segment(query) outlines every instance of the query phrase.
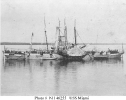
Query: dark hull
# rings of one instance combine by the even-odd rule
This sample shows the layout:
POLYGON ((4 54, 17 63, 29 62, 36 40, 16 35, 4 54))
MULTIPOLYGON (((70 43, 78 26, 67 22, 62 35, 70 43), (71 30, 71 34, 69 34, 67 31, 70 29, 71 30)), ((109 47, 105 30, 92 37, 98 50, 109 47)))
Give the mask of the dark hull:
POLYGON ((59 56, 60 54, 63 58, 61 59, 66 60, 73 60, 78 61, 83 60, 83 58, 87 55, 77 56, 71 56, 67 54, 59 53, 59 56))
POLYGON ((114 54, 108 54, 108 58, 122 58, 120 57, 124 54, 122 53, 116 53, 114 54))
POLYGON ((64 60, 73 60, 78 61, 83 60, 84 57, 82 56, 70 56, 66 57, 63 57, 64 60))
POLYGON ((5 55, 5 59, 10 60, 25 60, 25 55, 18 56, 14 55, 5 55))
POLYGON ((115 53, 113 54, 102 55, 98 55, 94 56, 94 59, 97 60, 110 59, 116 59, 121 58, 121 57, 123 53, 115 53))
POLYGON ((94 60, 104 60, 108 59, 108 57, 94 57, 94 60))

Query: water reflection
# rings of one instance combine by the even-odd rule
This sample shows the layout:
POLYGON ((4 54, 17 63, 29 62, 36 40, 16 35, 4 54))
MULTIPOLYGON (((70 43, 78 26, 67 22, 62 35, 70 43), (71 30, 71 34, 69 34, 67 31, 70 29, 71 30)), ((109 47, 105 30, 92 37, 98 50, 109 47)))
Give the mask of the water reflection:
POLYGON ((5 60, 3 64, 4 68, 11 66, 9 67, 16 67, 14 66, 19 67, 24 66, 22 67, 29 66, 29 67, 32 66, 37 66, 41 67, 46 66, 58 66, 56 67, 60 66, 59 67, 75 66, 80 65, 86 63, 90 63, 91 64, 93 62, 110 63, 109 64, 123 63, 123 60, 121 59, 108 59, 104 60, 95 60, 86 62, 84 61, 69 61, 55 60, 5 60))
POLYGON ((100 62, 106 64, 107 63, 108 64, 112 64, 123 63, 123 59, 119 58, 117 59, 110 59, 98 60, 93 60, 93 62, 100 62))
POLYGON ((78 67, 83 65, 85 63, 82 61, 83 62, 79 61, 81 62, 70 61, 72 62, 66 61, 58 61, 55 65, 54 69, 55 73, 54 78, 55 76, 55 90, 56 88, 55 94, 61 95, 59 94, 66 95, 68 94, 66 93, 71 93, 77 85, 76 83, 77 81, 77 73, 78 67), (66 91, 63 90, 65 89, 66 91), (74 84, 76 85, 73 85, 74 84))
MULTIPOLYGON (((114 85, 113 91, 116 91, 117 95, 118 93, 117 89, 118 90, 120 90, 125 87, 124 83, 126 83, 126 80, 123 78, 122 69, 125 71, 125 70, 124 66, 123 68, 121 67, 123 64, 122 59, 111 59, 107 60, 103 60, 83 61, 71 61, 51 60, 29 60, 23 61, 13 60, 9 60, 4 62, 2 76, 3 74, 2 81, 2 85, 3 83, 2 90, 2 94, 5 95, 12 95, 16 94, 21 95, 84 95, 89 94, 87 95, 94 94, 92 95, 99 94, 97 95, 104 94, 104 93, 108 94, 106 89, 105 91, 105 87, 107 90, 109 86, 114 85), (123 86, 119 89, 120 88, 115 86, 120 86, 116 83, 118 83, 123 86), (117 77, 121 79, 119 83, 116 79, 117 77), (103 82, 108 82, 109 84, 105 85, 107 84, 103 82), (102 91, 101 87, 104 87, 102 91), (12 88, 13 84, 15 86, 12 88), (96 93, 92 91, 94 91, 95 89, 96 93), (108 76, 111 75, 110 77, 108 76), (96 85, 98 84, 99 86, 96 85)), ((126 92, 124 88, 121 93, 126 92)))
POLYGON ((66 61, 62 60, 60 60, 56 63, 60 66, 66 66, 66 68, 68 64, 76 64, 74 65, 80 64, 84 64, 85 61, 81 60, 83 61, 68 61, 64 60, 66 61))
POLYGON ((10 68, 19 67, 25 67, 26 62, 25 61, 13 60, 8 60, 4 61, 3 65, 5 70, 9 68, 10 70, 10 68))

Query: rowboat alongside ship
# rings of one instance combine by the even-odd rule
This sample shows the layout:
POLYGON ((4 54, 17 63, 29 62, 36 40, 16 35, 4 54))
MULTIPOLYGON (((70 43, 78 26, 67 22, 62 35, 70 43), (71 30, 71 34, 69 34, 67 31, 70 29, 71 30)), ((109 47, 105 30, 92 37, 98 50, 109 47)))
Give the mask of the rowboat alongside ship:
POLYGON ((6 60, 25 60, 26 58, 26 52, 25 51, 17 50, 9 50, 5 49, 3 52, 3 55, 6 60))
POLYGON ((8 54, 10 55, 5 55, 5 59, 12 60, 25 60, 25 54, 8 54))
POLYGON ((94 60, 101 60, 108 59, 108 56, 106 55, 102 55, 98 53, 93 56, 94 60))
POLYGON ((112 50, 115 52, 108 51, 105 53, 103 53, 99 52, 101 53, 96 52, 93 56, 95 60, 98 59, 116 59, 121 58, 124 53, 124 51, 120 52, 119 52, 112 50))
POLYGON ((124 53, 124 51, 115 53, 110 53, 106 54, 109 56, 107 57, 111 59, 114 58, 121 58, 124 53))

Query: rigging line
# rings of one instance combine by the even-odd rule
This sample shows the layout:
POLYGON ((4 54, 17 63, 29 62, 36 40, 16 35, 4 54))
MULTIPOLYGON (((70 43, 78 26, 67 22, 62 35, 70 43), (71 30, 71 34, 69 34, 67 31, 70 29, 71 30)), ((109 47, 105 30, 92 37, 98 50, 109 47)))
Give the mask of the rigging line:
POLYGON ((60 29, 60 31, 62 34, 63 36, 63 33, 60 29))
POLYGON ((55 39, 54 45, 55 47, 56 42, 58 42, 57 38, 57 34, 58 34, 56 29, 55 37, 56 41, 55 39))
MULTIPOLYGON (((57 38, 57 30, 56 28, 55 39, 58 39, 57 38)), ((55 40, 54 44, 55 42, 55 45, 57 40, 55 40)))
POLYGON ((81 40, 84 45, 86 45, 83 41, 78 33, 78 32, 77 30, 77 34, 81 40))
POLYGON ((63 36, 63 33, 60 29, 60 31, 62 34, 63 36))

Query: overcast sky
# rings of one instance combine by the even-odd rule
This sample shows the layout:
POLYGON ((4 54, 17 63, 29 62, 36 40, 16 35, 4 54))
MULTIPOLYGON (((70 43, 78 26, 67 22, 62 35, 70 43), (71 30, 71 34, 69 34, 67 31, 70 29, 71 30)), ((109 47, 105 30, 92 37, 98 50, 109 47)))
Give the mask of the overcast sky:
POLYGON ((125 42, 126 44, 126 0, 2 0, 1 3, 1 23, 2 21, 1 28, 2 37, 1 40, 3 42, 30 42, 30 39, 32 32, 34 33, 33 42, 45 42, 44 33, 44 15, 45 13, 46 28, 49 42, 55 42, 56 27, 59 23, 58 22, 58 18, 61 22, 61 28, 63 34, 64 23, 64 19, 65 17, 68 31, 68 40, 73 43, 74 23, 75 18, 76 20, 76 28, 79 35, 78 38, 78 42, 87 42, 94 43, 98 42, 107 43, 116 43, 121 42, 119 43, 125 42), (81 39, 79 37, 80 35, 81 39))

